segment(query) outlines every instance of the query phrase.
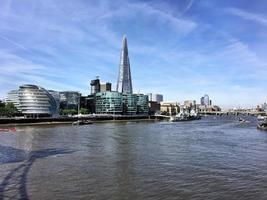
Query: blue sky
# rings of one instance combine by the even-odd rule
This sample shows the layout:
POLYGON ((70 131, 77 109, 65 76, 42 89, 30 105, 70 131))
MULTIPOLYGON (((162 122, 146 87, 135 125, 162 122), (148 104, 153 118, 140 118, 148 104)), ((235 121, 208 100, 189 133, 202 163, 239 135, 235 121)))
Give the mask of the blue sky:
POLYGON ((40 85, 48 89, 63 90, 76 90, 81 92, 85 95, 89 93, 89 81, 98 75, 103 82, 112 82, 114 90, 117 78, 122 36, 127 34, 134 91, 144 93, 150 92, 163 94, 166 101, 176 101, 181 102, 188 99, 195 99, 199 102, 200 97, 207 93, 214 102, 224 108, 235 107, 253 107, 267 100, 266 86, 267 80, 267 1, 263 0, 216 0, 138 1, 126 0, 116 1, 94 0, 1 0, 0 7, 0 98, 4 98, 8 90, 15 89, 21 84, 31 83, 40 85))

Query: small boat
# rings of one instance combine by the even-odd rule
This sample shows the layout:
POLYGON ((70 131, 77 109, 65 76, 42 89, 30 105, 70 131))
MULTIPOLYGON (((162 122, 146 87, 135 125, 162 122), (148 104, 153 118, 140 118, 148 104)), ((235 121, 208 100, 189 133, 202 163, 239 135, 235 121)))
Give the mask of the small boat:
POLYGON ((245 123, 250 122, 242 118, 239 118, 239 122, 245 123))
POLYGON ((267 118, 267 116, 258 115, 257 119, 260 121, 266 120, 267 118))
POLYGON ((85 125, 92 124, 92 121, 88 120, 79 120, 74 122, 73 121, 72 125, 85 125))
POLYGON ((16 132, 16 128, 14 127, 12 128, 0 128, 0 132, 16 132))
POLYGON ((258 129, 267 131, 267 121, 266 121, 259 123, 257 126, 258 129))

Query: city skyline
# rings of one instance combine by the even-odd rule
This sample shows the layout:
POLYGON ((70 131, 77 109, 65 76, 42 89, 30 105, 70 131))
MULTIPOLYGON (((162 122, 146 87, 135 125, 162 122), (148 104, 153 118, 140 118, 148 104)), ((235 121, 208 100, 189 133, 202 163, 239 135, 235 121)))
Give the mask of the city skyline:
POLYGON ((253 107, 267 100, 265 92, 267 77, 267 59, 265 55, 267 44, 267 17, 265 13, 267 2, 257 1, 253 4, 249 1, 196 1, 192 0, 176 3, 169 1, 116 1, 111 3, 107 1, 55 1, 20 1, 4 0, 0 6, 0 69, 0 99, 4 98, 7 92, 23 84, 36 84, 48 89, 61 90, 76 90, 89 95, 89 81, 99 74, 101 80, 112 82, 115 87, 117 81, 121 44, 121 38, 125 33, 131 42, 130 46, 133 86, 134 92, 163 94, 166 101, 182 101, 188 99, 194 99, 198 101, 203 94, 208 94, 214 103, 224 108, 237 107, 253 107))

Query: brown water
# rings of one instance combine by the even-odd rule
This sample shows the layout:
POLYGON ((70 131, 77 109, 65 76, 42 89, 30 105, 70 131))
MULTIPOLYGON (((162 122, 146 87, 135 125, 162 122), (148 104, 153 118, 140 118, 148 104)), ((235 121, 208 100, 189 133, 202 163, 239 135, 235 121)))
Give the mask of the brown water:
POLYGON ((175 123, 161 122, 152 123, 144 122, 139 122, 95 124, 86 126, 46 126, 18 128, 18 133, 0 133, 0 199, 93 199, 149 199, 153 200, 162 199, 238 199, 243 200, 248 199, 267 200, 267 132, 257 131, 255 119, 250 118, 251 123, 239 123, 235 117, 209 117, 199 121, 175 123))

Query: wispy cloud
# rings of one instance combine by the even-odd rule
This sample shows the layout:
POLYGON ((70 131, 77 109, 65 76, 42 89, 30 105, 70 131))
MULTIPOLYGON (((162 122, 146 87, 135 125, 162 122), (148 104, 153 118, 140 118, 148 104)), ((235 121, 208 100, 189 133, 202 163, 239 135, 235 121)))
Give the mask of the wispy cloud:
POLYGON ((253 21, 260 24, 264 26, 267 26, 267 17, 263 15, 256 13, 248 12, 244 10, 237 8, 233 8, 233 7, 231 8, 227 8, 226 11, 231 14, 242 18, 242 19, 249 20, 253 21))

